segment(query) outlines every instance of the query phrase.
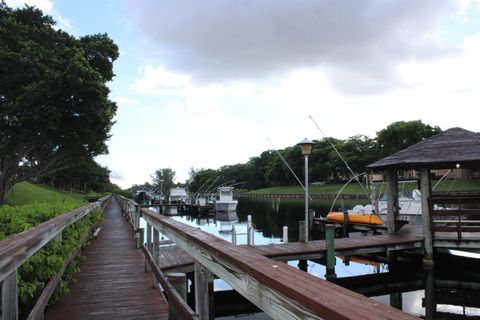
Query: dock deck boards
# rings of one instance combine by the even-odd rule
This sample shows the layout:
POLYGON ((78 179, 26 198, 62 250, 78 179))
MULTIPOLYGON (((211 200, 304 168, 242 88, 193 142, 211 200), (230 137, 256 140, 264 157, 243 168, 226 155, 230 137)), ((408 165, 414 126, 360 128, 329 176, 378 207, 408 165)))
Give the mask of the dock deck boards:
POLYGON ((70 284, 70 294, 46 312, 46 319, 50 320, 61 319, 168 319, 168 305, 158 290, 152 288, 152 274, 144 272, 144 257, 142 251, 134 248, 134 239, 129 225, 122 216, 120 208, 116 201, 112 199, 106 209, 104 215, 104 220, 100 224, 102 231, 96 239, 92 239, 90 245, 82 253, 88 258, 79 265, 81 271, 75 275, 76 282, 70 284))

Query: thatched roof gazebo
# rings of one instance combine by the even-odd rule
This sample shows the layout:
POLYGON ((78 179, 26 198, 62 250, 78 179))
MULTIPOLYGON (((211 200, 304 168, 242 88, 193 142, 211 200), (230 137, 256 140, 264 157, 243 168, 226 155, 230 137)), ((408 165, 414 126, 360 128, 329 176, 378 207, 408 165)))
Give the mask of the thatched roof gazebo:
POLYGON ((399 214, 398 197, 398 191, 397 170, 417 170, 420 174, 420 188, 422 199, 422 218, 424 239, 425 257, 428 261, 433 259, 433 247, 432 232, 430 222, 431 220, 428 200, 431 194, 431 185, 430 170, 435 169, 476 168, 480 168, 480 133, 473 132, 460 128, 451 128, 385 158, 368 165, 367 169, 374 172, 384 172, 388 188, 387 195, 389 200, 388 203, 387 226, 390 234, 396 232, 396 220, 399 214))

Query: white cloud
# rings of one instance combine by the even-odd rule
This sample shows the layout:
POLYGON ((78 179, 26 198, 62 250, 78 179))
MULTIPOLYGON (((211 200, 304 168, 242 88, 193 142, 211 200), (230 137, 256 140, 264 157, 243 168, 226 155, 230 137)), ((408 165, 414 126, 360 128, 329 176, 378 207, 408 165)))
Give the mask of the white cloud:
POLYGON ((183 74, 170 71, 162 67, 154 68, 153 66, 147 65, 143 70, 143 78, 135 80, 134 89, 140 93, 160 95, 161 94, 172 94, 177 93, 185 88, 191 82, 191 76, 187 74, 183 74))
POLYGON ((127 106, 138 105, 139 103, 139 101, 128 97, 123 96, 119 96, 114 99, 120 106, 127 106))
POLYGON ((6 0, 6 2, 8 6, 17 8, 18 7, 22 7, 26 4, 30 6, 34 6, 40 9, 44 12, 47 13, 51 13, 53 9, 53 1, 47 0, 6 0))
POLYGON ((57 23, 55 27, 61 29, 67 30, 71 29, 71 23, 69 19, 61 15, 54 7, 53 1, 49 0, 7 0, 6 2, 8 6, 16 8, 23 7, 24 5, 33 6, 41 10, 45 14, 51 15, 57 23))
POLYGON ((435 59, 456 52, 456 48, 450 44, 441 42, 437 33, 442 18, 459 10, 460 4, 452 0, 430 0, 422 1, 408 0, 395 2, 379 0, 354 1, 268 0, 263 1, 249 0, 235 2, 209 0, 147 1, 133 2, 130 9, 138 27, 156 49, 149 52, 158 56, 169 70, 191 74, 193 82, 207 81, 221 82, 225 80, 263 78, 281 75, 301 68, 321 68, 336 88, 348 93, 369 93, 386 91, 402 84, 396 69, 398 63, 413 60, 435 59))

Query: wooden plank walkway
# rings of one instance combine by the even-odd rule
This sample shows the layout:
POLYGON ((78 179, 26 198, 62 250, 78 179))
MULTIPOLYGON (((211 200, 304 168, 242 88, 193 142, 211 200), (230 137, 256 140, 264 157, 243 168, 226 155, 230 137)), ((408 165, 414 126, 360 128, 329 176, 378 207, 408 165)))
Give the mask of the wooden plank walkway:
POLYGON ((112 198, 104 214, 104 221, 99 224, 102 229, 97 238, 92 240, 90 246, 85 249, 83 254, 88 258, 79 265, 81 272, 75 276, 76 282, 71 284, 69 295, 47 311, 46 316, 47 320, 64 319, 168 319, 168 305, 158 290, 152 288, 152 274, 144 272, 144 257, 142 251, 134 248, 134 241, 130 226, 122 216, 118 203, 112 198))

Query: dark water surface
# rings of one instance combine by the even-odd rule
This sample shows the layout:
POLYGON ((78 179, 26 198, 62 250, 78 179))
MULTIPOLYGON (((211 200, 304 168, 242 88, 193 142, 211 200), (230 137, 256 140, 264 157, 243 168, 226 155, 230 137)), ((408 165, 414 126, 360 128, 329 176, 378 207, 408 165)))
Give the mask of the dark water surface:
MULTIPOLYGON (((337 278, 334 282, 378 301, 398 308, 413 315, 433 319, 480 319, 480 259, 476 256, 468 258, 449 254, 436 256, 435 271, 424 271, 421 266, 421 261, 390 265, 378 261, 379 259, 358 259, 354 257, 336 257, 336 271, 337 278)), ((237 244, 246 244, 246 228, 247 215, 252 215, 252 220, 256 230, 254 237, 255 244, 281 243, 283 226, 289 226, 289 241, 298 241, 298 221, 304 220, 304 205, 302 200, 266 199, 247 199, 241 198, 237 208, 238 222, 220 221, 214 218, 196 218, 186 215, 173 217, 177 220, 196 226, 227 241, 232 242, 231 228, 234 223, 237 234, 237 244)), ((326 267, 319 261, 301 261, 296 260, 287 262, 291 266, 302 269, 325 280, 326 267)), ((244 313, 236 311, 229 316, 216 317, 218 319, 270 319, 265 313, 252 312, 248 307, 244 313)), ((330 210, 331 202, 318 201, 309 206, 323 215, 330 210)), ((232 288, 220 279, 215 281, 215 291, 228 293, 232 288)), ((354 203, 347 202, 336 206, 353 207, 354 203)), ((317 238, 323 237, 320 233, 317 238)))

